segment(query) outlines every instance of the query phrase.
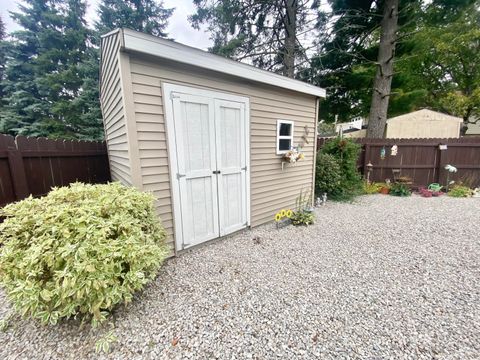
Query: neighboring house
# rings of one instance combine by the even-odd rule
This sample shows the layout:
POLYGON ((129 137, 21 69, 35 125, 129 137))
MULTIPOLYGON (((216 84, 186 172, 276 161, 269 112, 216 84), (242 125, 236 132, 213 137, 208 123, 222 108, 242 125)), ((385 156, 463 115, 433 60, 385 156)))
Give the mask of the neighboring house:
POLYGON ((468 128, 465 134, 465 136, 480 136, 480 119, 479 119, 475 122, 477 123, 470 123, 468 124, 468 128))
POLYGON ((353 129, 347 130, 343 132, 343 137, 350 138, 363 138, 367 136, 367 131, 368 125, 363 125, 361 129, 353 129))
POLYGON ((121 182, 153 193, 157 198, 156 209, 168 233, 172 250, 179 251, 251 226, 255 226, 271 221, 278 209, 293 208, 301 190, 313 192, 316 148, 316 127, 319 99, 325 96, 325 90, 311 85, 262 70, 171 41, 126 29, 119 29, 102 36, 101 59, 100 95, 112 178, 121 182), (291 148, 302 144, 305 159, 293 165, 283 166, 283 154, 291 148))
POLYGON ((386 138, 459 138, 463 120, 462 118, 449 115, 427 109, 423 109, 388 119, 386 129, 386 138))

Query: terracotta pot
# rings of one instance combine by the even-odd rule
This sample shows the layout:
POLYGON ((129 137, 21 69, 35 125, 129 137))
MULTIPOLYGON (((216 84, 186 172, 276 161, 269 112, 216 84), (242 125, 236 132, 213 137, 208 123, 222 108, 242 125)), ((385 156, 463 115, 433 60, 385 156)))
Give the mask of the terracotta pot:
POLYGON ((382 194, 386 194, 385 195, 389 194, 390 189, 386 187, 382 187, 380 190, 381 195, 382 194))

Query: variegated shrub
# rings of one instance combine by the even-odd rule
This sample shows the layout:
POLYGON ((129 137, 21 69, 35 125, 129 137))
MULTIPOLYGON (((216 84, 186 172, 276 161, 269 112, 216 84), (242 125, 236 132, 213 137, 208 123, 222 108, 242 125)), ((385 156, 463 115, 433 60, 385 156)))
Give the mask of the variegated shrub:
POLYGON ((90 319, 95 324, 104 320, 112 308, 117 304, 131 301, 134 293, 154 278, 167 254, 165 243, 166 234, 153 209, 153 196, 116 183, 104 185, 91 185, 76 183, 66 187, 53 189, 49 194, 41 198, 30 198, 7 206, 0 211, 6 218, 0 226, 0 282, 17 311, 24 316, 30 316, 44 323, 55 324, 59 319, 79 316, 90 319))

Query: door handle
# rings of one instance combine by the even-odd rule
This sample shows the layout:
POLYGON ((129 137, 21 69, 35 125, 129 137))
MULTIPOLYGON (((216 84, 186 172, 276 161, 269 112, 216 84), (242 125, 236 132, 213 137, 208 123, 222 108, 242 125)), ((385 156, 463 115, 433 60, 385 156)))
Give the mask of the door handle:
POLYGON ((214 174, 219 174, 222 172, 219 170, 215 170, 211 172, 214 174))

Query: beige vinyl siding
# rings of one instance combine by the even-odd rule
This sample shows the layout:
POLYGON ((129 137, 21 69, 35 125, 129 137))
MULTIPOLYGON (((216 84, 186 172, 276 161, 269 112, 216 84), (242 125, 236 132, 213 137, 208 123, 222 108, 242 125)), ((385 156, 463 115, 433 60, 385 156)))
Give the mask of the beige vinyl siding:
POLYGON ((102 113, 104 121, 105 136, 108 149, 111 174, 113 180, 119 181, 125 185, 132 185, 130 161, 128 147, 128 141, 124 103, 122 95, 121 77, 119 60, 120 40, 120 34, 117 32, 103 38, 102 37, 101 52, 100 87, 100 97, 102 113))
POLYGON ((305 191, 313 191, 313 185, 316 97, 266 85, 262 85, 212 72, 179 64, 173 64, 162 59, 130 54, 130 65, 142 179, 144 190, 151 191, 158 197, 157 210, 169 234, 169 240, 173 247, 173 223, 164 111, 161 86, 162 82, 186 85, 244 96, 250 98, 251 164, 251 225, 255 226, 272 220, 275 213, 282 208, 293 207, 301 189, 305 191), (287 164, 282 172, 281 156, 276 154, 276 124, 278 119, 294 121, 294 145, 301 143, 305 125, 309 127, 308 142, 304 148, 306 159, 293 166, 287 164))

